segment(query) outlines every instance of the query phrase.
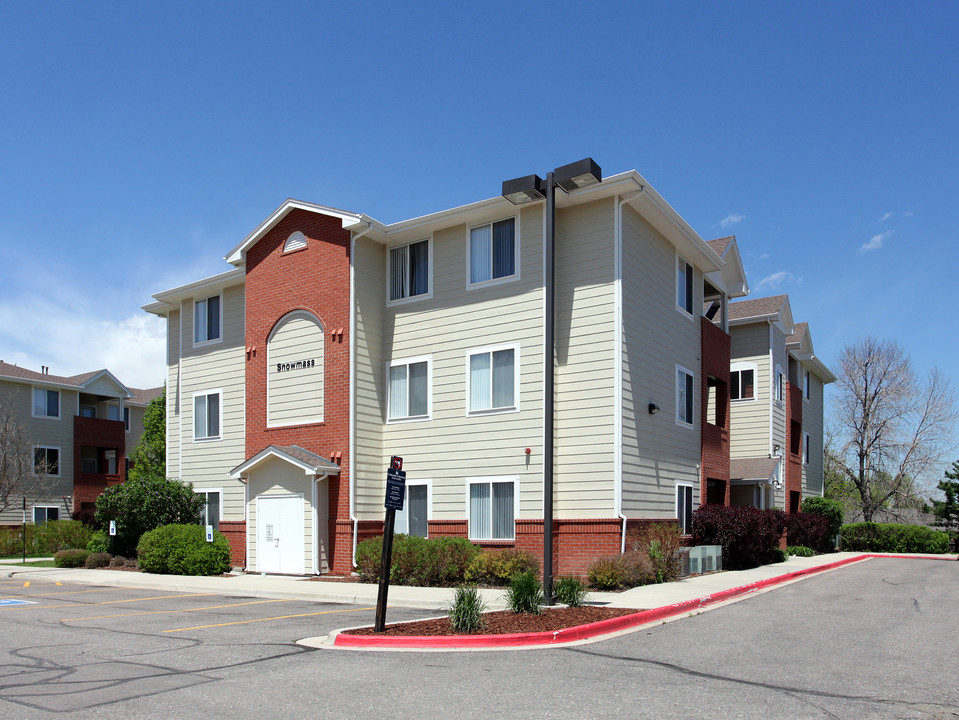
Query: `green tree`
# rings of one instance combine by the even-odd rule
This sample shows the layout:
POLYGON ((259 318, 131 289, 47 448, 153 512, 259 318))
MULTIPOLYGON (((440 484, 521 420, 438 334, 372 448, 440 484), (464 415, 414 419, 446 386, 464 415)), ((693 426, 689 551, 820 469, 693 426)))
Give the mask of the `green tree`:
POLYGON ((939 482, 938 487, 945 495, 945 501, 932 500, 934 514, 948 531, 954 531, 959 530, 959 461, 954 461, 951 469, 944 472, 946 479, 939 482))
POLYGON ((166 397, 165 389, 160 396, 152 400, 148 405, 145 411, 143 420, 144 430, 139 440, 131 453, 130 458, 132 465, 129 472, 129 479, 162 478, 166 477, 165 460, 165 449, 166 397))
POLYGON ((107 528, 111 519, 117 522, 116 553, 133 557, 140 538, 145 532, 167 524, 199 524, 201 511, 206 501, 205 496, 195 493, 191 485, 176 480, 159 477, 138 477, 106 489, 97 500, 95 518, 98 527, 107 528))

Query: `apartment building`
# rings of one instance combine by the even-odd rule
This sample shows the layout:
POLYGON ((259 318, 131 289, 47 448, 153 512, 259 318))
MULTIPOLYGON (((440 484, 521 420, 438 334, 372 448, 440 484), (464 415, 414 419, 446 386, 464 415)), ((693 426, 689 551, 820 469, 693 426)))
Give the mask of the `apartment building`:
POLYGON ((822 496, 824 437, 823 427, 824 387, 837 379, 815 353, 808 324, 794 322, 788 295, 744 300, 730 304, 731 363, 730 368, 731 420, 730 470, 731 474, 730 504, 780 508, 797 513, 803 496, 822 496))
MULTIPOLYGON (((518 547, 543 556, 546 332, 546 209, 542 201, 519 206, 497 197, 393 224, 382 224, 369 216, 291 199, 285 202, 224 256, 231 269, 158 294, 144 309, 168 320, 167 470, 208 496, 207 515, 231 541, 235 563, 254 571, 302 574, 351 571, 357 542, 382 532, 386 468, 392 455, 403 456, 407 478, 405 510, 397 515, 398 532, 466 537, 485 547, 518 547)), ((734 238, 706 243, 635 170, 585 188, 556 193, 553 530, 556 573, 582 573, 593 558, 621 550, 630 525, 677 517, 687 531, 692 510, 709 497, 728 503, 730 492, 729 300, 749 292, 734 238)))
POLYGON ((126 387, 107 369, 67 377, 54 375, 44 366, 39 372, 0 361, 0 403, 23 429, 24 437, 32 446, 36 467, 43 475, 41 488, 22 497, 14 496, 0 516, 0 524, 20 524, 26 499, 27 521, 41 523, 47 520, 68 519, 76 510, 93 510, 96 499, 106 487, 122 482, 127 452, 136 444, 143 430, 143 415, 149 402, 162 393, 163 387, 144 390, 126 387))

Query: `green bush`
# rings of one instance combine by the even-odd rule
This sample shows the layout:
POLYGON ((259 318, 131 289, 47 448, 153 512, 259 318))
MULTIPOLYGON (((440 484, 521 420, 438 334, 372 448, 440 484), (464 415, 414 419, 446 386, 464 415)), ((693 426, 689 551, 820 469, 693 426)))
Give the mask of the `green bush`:
POLYGON ((536 557, 526 551, 510 548, 497 550, 480 550, 470 563, 466 573, 466 581, 480 585, 495 586, 503 586, 508 585, 512 578, 522 572, 539 573, 539 563, 536 557))
POLYGON ((57 520, 45 522, 38 526, 37 530, 40 552, 53 553, 66 549, 82 549, 86 547, 92 533, 91 529, 78 520, 57 520))
POLYGON ((140 569, 146 572, 162 574, 193 575, 217 575, 231 570, 230 550, 227 540, 220 532, 214 531, 214 542, 207 543, 205 529, 199 525, 169 524, 144 533, 137 548, 140 569))
POLYGON ((682 565, 682 560, 678 552, 682 545, 681 538, 681 531, 677 522, 659 522, 655 523, 644 524, 634 531, 628 531, 627 539, 632 549, 649 556, 653 566, 653 576, 643 582, 668 582, 678 579, 681 573, 682 565))
POLYGON ((906 525, 891 523, 862 522, 842 526, 840 532, 841 546, 843 550, 856 551, 900 553, 930 553, 941 554, 948 552, 949 538, 947 533, 939 531, 920 525, 906 525))
POLYGON ((206 502, 205 496, 193 492, 192 486, 173 479, 142 477, 133 478, 121 484, 109 487, 97 499, 95 516, 97 525, 102 528, 107 527, 110 520, 116 520, 115 552, 129 556, 135 554, 141 536, 147 531, 169 524, 199 524, 201 510, 206 502))
POLYGON ((821 551, 831 551, 835 549, 835 545, 844 519, 843 505, 837 500, 823 497, 807 497, 801 503, 801 513, 820 515, 828 521, 828 527, 826 537, 829 547, 820 548, 821 551))
POLYGON ((788 546, 786 550, 787 555, 791 556, 806 557, 812 557, 816 555, 816 553, 812 548, 800 545, 788 546))
POLYGON ((111 543, 110 542, 110 538, 106 530, 101 529, 93 532, 87 544, 86 549, 90 550, 93 553, 100 553, 109 552, 111 543))
POLYGON ((553 590, 556 600, 570 607, 581 607, 586 601, 588 596, 588 592, 586 587, 582 580, 576 577, 561 577, 556 580, 553 590))
MULTIPOLYGON (((6 556, 19 555, 24 552, 22 537, 22 526, 14 528, 0 528, 0 555, 6 556)), ((26 530, 27 541, 26 546, 26 555, 36 555, 45 552, 40 545, 39 526, 27 525, 26 530)))
POLYGON ((111 563, 111 556, 107 553, 91 552, 87 557, 84 563, 85 568, 92 569, 106 567, 111 563))
POLYGON ((84 567, 87 558, 91 553, 85 549, 65 549, 54 554, 54 566, 60 568, 77 568, 84 567))
POLYGON ((505 598, 508 609, 512 612, 536 615, 541 614, 544 597, 542 585, 535 573, 527 571, 514 576, 507 589, 505 598))
POLYGON ((450 623, 454 632, 461 633, 473 633, 482 629, 486 623, 483 615, 486 605, 475 586, 461 586, 456 589, 449 610, 450 623))
POLYGON ((590 565, 587 571, 587 576, 591 585, 600 590, 612 590, 628 588, 648 584, 655 581, 656 571, 653 562, 648 553, 642 550, 631 550, 620 555, 601 558, 590 565))
MULTIPOLYGON (((400 534, 394 537, 390 573, 390 584, 405 585, 451 587, 461 584, 465 581, 468 568, 480 549, 464 538, 440 537, 431 539, 400 534)), ((382 551, 382 537, 366 539, 358 544, 356 555, 357 572, 362 582, 377 582, 379 577, 382 551)))
POLYGON ((787 524, 786 514, 777 509, 764 510, 747 506, 728 507, 717 505, 704 505, 693 511, 692 528, 696 545, 721 545, 723 549, 723 568, 727 570, 741 570, 781 561, 778 544, 787 524))
POLYGON ((772 554, 773 558, 771 561, 772 564, 786 562, 788 559, 788 553, 780 548, 777 547, 772 550, 772 554))

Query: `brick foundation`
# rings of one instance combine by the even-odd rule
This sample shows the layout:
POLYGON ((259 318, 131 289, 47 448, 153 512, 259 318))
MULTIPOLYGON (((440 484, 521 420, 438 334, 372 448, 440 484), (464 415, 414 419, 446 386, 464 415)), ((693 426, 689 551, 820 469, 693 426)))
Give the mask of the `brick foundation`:
POLYGON ((218 531, 225 536, 229 544, 231 553, 231 562, 234 567, 245 567, 246 563, 246 521, 220 521, 218 531))

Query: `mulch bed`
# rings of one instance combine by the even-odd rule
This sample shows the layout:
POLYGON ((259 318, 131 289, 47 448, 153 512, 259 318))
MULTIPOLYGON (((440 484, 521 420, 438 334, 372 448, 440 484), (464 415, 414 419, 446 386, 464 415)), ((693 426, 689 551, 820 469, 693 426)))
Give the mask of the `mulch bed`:
MULTIPOLYGON (((505 634, 539 632, 559 630, 632 614, 640 611, 634 609, 586 606, 578 608, 547 608, 540 616, 499 611, 483 614, 486 621, 485 627, 476 634, 505 634)), ((372 627, 343 631, 343 634, 354 635, 428 636, 445 635, 468 635, 453 632, 448 617, 406 623, 388 624, 383 633, 375 633, 372 627)))

